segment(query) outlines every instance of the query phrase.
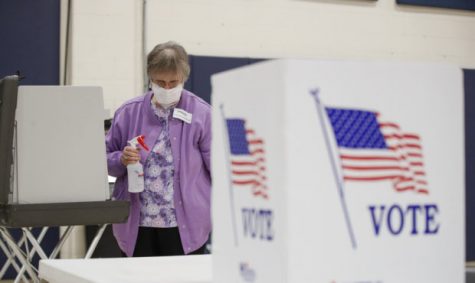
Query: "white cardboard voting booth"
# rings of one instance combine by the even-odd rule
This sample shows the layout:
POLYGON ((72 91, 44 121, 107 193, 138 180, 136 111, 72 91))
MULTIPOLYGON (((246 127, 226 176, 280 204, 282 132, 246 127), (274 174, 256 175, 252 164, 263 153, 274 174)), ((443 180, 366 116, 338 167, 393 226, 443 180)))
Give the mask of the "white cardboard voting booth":
POLYGON ((17 125, 17 175, 13 199, 14 203, 40 203, 102 201, 110 198, 107 177, 106 151, 105 147, 103 122, 104 108, 101 87, 39 86, 19 86, 18 91, 18 103, 16 115, 17 125))
POLYGON ((457 67, 435 64, 278 60, 265 62, 217 74, 212 78, 213 130, 213 260, 214 282, 318 282, 337 283, 464 282, 464 192, 463 90, 462 73, 457 67))

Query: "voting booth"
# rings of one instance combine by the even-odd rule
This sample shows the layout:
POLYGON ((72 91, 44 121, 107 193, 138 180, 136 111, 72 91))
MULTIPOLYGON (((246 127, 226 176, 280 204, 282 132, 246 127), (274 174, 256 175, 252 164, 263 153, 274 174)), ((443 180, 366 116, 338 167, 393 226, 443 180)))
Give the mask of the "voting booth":
POLYGON ((90 257, 105 228, 105 224, 124 222, 128 216, 129 202, 110 200, 107 172, 103 124, 104 107, 101 87, 45 86, 18 86, 18 76, 10 76, 0 80, 0 157, 2 163, 0 167, 0 248, 8 257, 6 265, 13 264, 19 276, 25 278, 26 274, 34 282, 39 281, 35 268, 30 262, 36 253, 43 259, 56 257, 62 245, 68 237, 74 225, 102 225, 85 257, 90 257), (46 229, 51 226, 68 226, 51 254, 47 255, 42 249, 40 243, 46 229), (19 241, 13 238, 7 228, 21 228, 23 236, 19 241), (31 231, 31 227, 44 227, 39 236, 35 237, 31 231), (22 265, 16 264, 16 258, 22 265))
POLYGON ((213 262, 214 282, 322 282, 335 283, 464 282, 464 189, 463 86, 461 69, 452 66, 422 63, 341 62, 335 61, 274 60, 217 74, 212 77, 213 133, 212 159, 213 197, 213 262))

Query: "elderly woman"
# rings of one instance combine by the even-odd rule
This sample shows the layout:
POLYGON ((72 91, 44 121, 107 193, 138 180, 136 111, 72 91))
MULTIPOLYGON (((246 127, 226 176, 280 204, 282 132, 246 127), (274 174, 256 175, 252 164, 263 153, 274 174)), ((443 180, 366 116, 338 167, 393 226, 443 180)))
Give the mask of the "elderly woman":
POLYGON ((211 230, 210 211, 210 150, 211 136, 210 105, 192 93, 182 88, 190 73, 187 53, 184 48, 175 42, 166 42, 155 47, 147 56, 147 73, 149 77, 151 90, 140 96, 125 102, 115 113, 112 125, 106 137, 108 174, 117 178, 113 194, 114 199, 130 201, 130 212, 128 220, 125 224, 113 224, 113 232, 119 246, 126 256, 150 256, 196 254, 203 253, 211 230), (144 192, 131 194, 128 190, 127 171, 126 166, 138 161, 144 166, 144 192), (145 142, 151 151, 139 150, 127 145, 128 140, 140 135, 145 135, 145 142))

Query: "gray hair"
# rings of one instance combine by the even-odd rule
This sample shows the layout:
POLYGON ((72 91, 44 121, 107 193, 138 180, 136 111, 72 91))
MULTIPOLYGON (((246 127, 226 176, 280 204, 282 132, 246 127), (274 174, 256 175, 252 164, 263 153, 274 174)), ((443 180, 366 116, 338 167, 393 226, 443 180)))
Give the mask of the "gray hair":
POLYGON ((173 41, 167 41, 169 42, 162 43, 155 46, 152 51, 148 54, 147 59, 147 73, 150 77, 151 72, 173 72, 180 73, 183 77, 184 81, 187 80, 190 73, 190 68, 187 51, 179 44, 173 41))

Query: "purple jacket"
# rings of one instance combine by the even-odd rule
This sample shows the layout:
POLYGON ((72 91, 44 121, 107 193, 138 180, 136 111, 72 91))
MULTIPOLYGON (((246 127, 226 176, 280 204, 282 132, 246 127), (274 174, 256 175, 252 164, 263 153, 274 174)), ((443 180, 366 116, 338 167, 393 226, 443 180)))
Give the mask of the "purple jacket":
MULTIPOLYGON (((184 252, 189 253, 203 246, 209 236, 211 229, 210 202, 211 185, 210 168, 211 133, 211 109, 209 104, 190 92, 184 90, 176 107, 184 110, 192 114, 192 120, 190 124, 169 115, 169 132, 175 169, 174 176, 174 201, 178 226, 184 252)), ((130 201, 130 214, 127 222, 123 224, 113 224, 113 232, 119 246, 128 256, 132 256, 137 238, 140 214, 140 202, 138 193, 128 193, 127 169, 120 161, 121 154, 128 140, 139 135, 145 135, 145 142, 149 147, 153 147, 161 130, 158 120, 151 107, 152 92, 148 92, 143 96, 132 99, 123 104, 115 113, 112 125, 106 137, 107 162, 109 175, 117 177, 113 194, 113 199, 130 201)), ((141 156, 141 163, 144 164, 149 152, 142 149, 140 152, 141 156)))

